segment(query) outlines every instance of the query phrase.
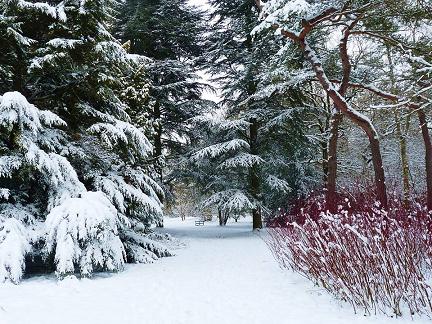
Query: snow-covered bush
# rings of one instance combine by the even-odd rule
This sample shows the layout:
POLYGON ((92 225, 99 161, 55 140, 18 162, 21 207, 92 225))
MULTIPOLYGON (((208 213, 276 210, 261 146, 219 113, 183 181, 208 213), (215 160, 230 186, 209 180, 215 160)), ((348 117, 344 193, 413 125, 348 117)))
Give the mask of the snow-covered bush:
POLYGON ((166 247, 172 239, 170 236, 165 236, 158 233, 141 233, 136 230, 129 230, 127 229, 122 231, 122 240, 123 240, 127 256, 127 261, 131 263, 150 263, 159 258, 164 257, 173 256, 173 253, 166 247))
POLYGON ((107 270, 111 271, 120 270, 124 263, 124 247, 118 235, 117 225, 118 225, 117 211, 102 192, 87 192, 76 198, 69 198, 60 205, 52 209, 45 222, 47 231, 46 246, 47 254, 55 250, 55 258, 57 274, 63 276, 77 271, 86 276, 97 270, 107 270))
MULTIPOLYGON (((31 211, 21 205, 15 205, 8 203, 4 203, 0 205, 0 282, 10 281, 14 283, 18 283, 23 275, 25 270, 25 258, 31 253, 32 245, 38 238, 38 233, 41 223, 36 220, 31 211)), ((2 192, 2 198, 7 197, 5 188, 2 192)))
POLYGON ((28 232, 24 225, 19 220, 12 218, 0 218, 0 282, 11 280, 14 283, 18 283, 22 276, 25 268, 25 256, 30 250, 30 246, 28 232))
POLYGON ((410 314, 421 313, 432 316, 432 288, 428 282, 432 269, 432 220, 422 204, 415 204, 409 209, 405 209, 402 202, 397 199, 392 200, 392 205, 388 212, 381 209, 371 200, 347 198, 340 204, 337 213, 332 214, 325 210, 325 202, 323 196, 314 196, 303 203, 296 213, 287 213, 268 230, 269 234, 267 242, 282 268, 290 268, 304 276, 342 300, 349 302, 355 310, 363 308, 366 314, 381 312, 391 315, 400 316, 408 311, 410 314))

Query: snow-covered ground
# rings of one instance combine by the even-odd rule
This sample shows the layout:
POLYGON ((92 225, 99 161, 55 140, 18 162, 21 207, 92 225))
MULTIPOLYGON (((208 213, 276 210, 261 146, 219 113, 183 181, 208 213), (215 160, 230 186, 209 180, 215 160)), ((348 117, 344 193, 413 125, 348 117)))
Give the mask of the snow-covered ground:
POLYGON ((123 273, 98 275, 91 279, 66 279, 58 283, 54 277, 36 277, 25 280, 18 286, 10 284, 0 286, 0 324, 146 324, 181 323, 194 324, 233 323, 298 324, 413 323, 431 323, 426 319, 390 319, 384 316, 365 317, 361 314, 354 315, 350 307, 336 302, 325 292, 313 286, 297 274, 280 270, 262 239, 251 231, 251 224, 245 221, 235 224, 230 222, 226 228, 221 228, 215 223, 208 223, 204 226, 195 227, 193 218, 182 222, 178 219, 166 219, 166 231, 186 242, 187 247, 177 250, 177 256, 160 260, 153 264, 129 265, 123 273))

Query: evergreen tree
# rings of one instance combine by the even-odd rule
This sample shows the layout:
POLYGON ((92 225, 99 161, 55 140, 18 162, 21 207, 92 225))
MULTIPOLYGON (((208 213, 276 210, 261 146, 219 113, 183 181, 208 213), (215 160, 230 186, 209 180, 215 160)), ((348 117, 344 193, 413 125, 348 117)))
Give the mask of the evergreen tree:
POLYGON ((301 96, 292 91, 285 89, 278 91, 268 91, 264 73, 276 46, 262 46, 266 43, 252 39, 251 32, 258 17, 258 12, 255 1, 242 1, 213 1, 215 24, 210 38, 212 45, 208 54, 210 69, 214 75, 219 76, 216 80, 222 84, 224 90, 222 105, 225 117, 221 122, 209 119, 208 124, 215 129, 215 135, 209 140, 217 140, 196 153, 193 159, 208 158, 219 158, 218 173, 222 169, 231 169, 222 179, 219 174, 215 174, 216 180, 210 176, 207 188, 212 187, 214 194, 205 202, 216 204, 221 212, 241 211, 248 210, 252 212, 254 229, 262 227, 262 211, 271 208, 285 200, 285 205, 291 192, 293 197, 301 192, 300 175, 304 173, 304 168, 297 162, 306 156, 301 151, 300 144, 307 146, 307 140, 302 131, 302 124, 296 109, 301 102, 301 96), (235 181, 230 181, 235 173, 235 181))
POLYGON ((86 189, 78 179, 76 172, 66 159, 54 152, 61 138, 61 133, 50 126, 64 126, 65 122, 49 111, 41 111, 27 101, 25 97, 18 92, 7 92, 0 97, 1 152, 0 163, 0 184, 1 188, 0 217, 1 230, 0 239, 0 280, 11 280, 16 283, 23 275, 25 256, 32 251, 30 245, 38 245, 38 231, 44 228, 44 217, 46 212, 61 204, 70 197, 77 196, 86 189))
MULTIPOLYGON (((210 103, 200 98, 202 91, 207 86, 201 82, 196 73, 200 65, 201 56, 203 52, 203 43, 206 30, 203 19, 203 13, 181 0, 170 1, 162 0, 128 0, 122 12, 118 29, 118 33, 123 42, 130 44, 130 52, 150 58, 151 62, 146 72, 151 83, 148 103, 151 110, 150 118, 153 124, 153 131, 150 138, 154 146, 153 158, 156 160, 159 183, 166 184, 175 176, 169 175, 175 168, 177 158, 187 151, 193 132, 187 122, 191 118, 200 114, 210 103)), ((143 112, 139 109, 135 114, 138 118, 143 112)))
MULTIPOLYGON (((146 234, 150 225, 161 220, 160 186, 149 176, 152 168, 147 162, 152 153, 152 146, 144 133, 146 129, 132 125, 127 103, 136 100, 135 95, 145 101, 148 90, 141 79, 134 77, 142 66, 134 57, 130 57, 109 32, 115 5, 113 1, 62 1, 46 3, 34 3, 18 0, 2 0, 0 8, 3 19, 0 25, 0 37, 6 41, 5 47, 11 56, 1 64, 1 71, 6 77, 0 81, 0 88, 20 91, 11 96, 4 94, 2 102, 4 148, 2 157, 9 161, 1 178, 5 191, 19 188, 24 194, 11 205, 24 213, 31 209, 30 215, 42 224, 42 233, 30 249, 21 247, 22 252, 30 255, 29 264, 43 256, 46 268, 54 260, 59 275, 78 271, 85 275, 97 270, 120 270, 124 262, 147 262, 170 253, 167 249, 146 234), (41 128, 40 124, 47 120, 48 125, 57 124, 63 129, 52 133, 40 130, 46 138, 39 147, 22 142, 26 118, 38 125, 29 127, 35 133, 41 128), (38 186, 41 177, 48 178, 44 186, 38 188, 35 195, 28 194, 38 186), (25 94, 28 100, 48 111, 41 113, 19 93, 25 94), (93 231, 97 228, 101 230, 101 241, 96 241, 93 231), (9 158, 16 149, 22 154, 12 162, 9 158), (20 175, 21 165, 26 173, 20 175)), ((9 204, 6 200, 2 206, 6 211, 2 221, 12 224, 9 219, 20 213, 7 212, 9 204)), ((10 278, 16 281, 16 273, 10 278)), ((32 141, 38 144, 39 138, 32 141)))

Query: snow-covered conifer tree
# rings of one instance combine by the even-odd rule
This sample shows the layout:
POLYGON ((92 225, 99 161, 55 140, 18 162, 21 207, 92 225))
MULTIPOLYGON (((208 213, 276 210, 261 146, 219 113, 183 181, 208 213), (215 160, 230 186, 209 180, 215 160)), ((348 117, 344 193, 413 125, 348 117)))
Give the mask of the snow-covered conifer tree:
POLYGON ((131 58, 109 32, 115 6, 114 1, 64 1, 56 3, 4 0, 0 4, 0 36, 6 43, 10 56, 1 63, 0 74, 6 77, 0 81, 2 90, 20 90, 27 98, 18 92, 6 92, 1 99, 2 116, 3 160, 2 221, 8 229, 0 239, 4 247, 20 249, 14 261, 2 259, 2 276, 17 281, 22 273, 25 260, 31 267, 34 261, 49 269, 54 261, 59 276, 77 271, 84 275, 100 270, 120 270, 124 262, 145 262, 171 254, 164 246, 147 236, 150 225, 161 219, 160 187, 149 175, 152 167, 146 161, 152 153, 152 147, 142 128, 131 124, 125 90, 139 92, 144 102, 147 95, 146 87, 129 77, 141 67, 131 58), (21 244, 12 247, 6 233, 22 237, 21 244), (59 126, 61 130, 46 130, 43 126, 59 126), (7 262, 14 262, 15 267, 11 273, 7 262), (22 194, 10 194, 11 190, 20 190, 22 194), (33 104, 46 109, 40 112, 33 104))
MULTIPOLYGON (((268 64, 277 47, 268 45, 264 42, 254 42, 250 33, 258 16, 258 10, 254 2, 238 1, 213 1, 215 22, 210 35, 211 45, 207 54, 210 70, 216 77, 216 81, 223 86, 223 101, 220 103, 224 117, 220 120, 212 118, 195 119, 208 125, 204 133, 213 133, 204 141, 205 145, 192 156, 193 161, 205 159, 214 164, 213 168, 202 169, 204 173, 210 172, 213 176, 203 177, 208 179, 207 185, 203 187, 207 193, 213 193, 206 202, 218 206, 219 210, 229 212, 251 211, 253 218, 253 228, 262 228, 262 214, 264 210, 287 204, 290 195, 294 197, 306 188, 299 181, 308 168, 307 163, 299 163, 302 159, 307 160, 307 140, 302 131, 301 112, 301 96, 287 87, 277 93, 275 88, 270 91, 263 91, 266 82, 263 72, 268 70, 268 64)), ((308 181, 307 175, 303 180, 308 181)))
MULTIPOLYGON (((132 125, 125 98, 121 96, 127 88, 136 86, 127 76, 135 73, 139 67, 136 61, 129 57, 122 46, 113 37, 109 32, 114 6, 112 1, 69 1, 65 7, 66 22, 58 21, 52 26, 51 39, 47 42, 47 46, 39 49, 32 61, 30 68, 33 77, 39 81, 35 84, 36 92, 42 94, 34 99, 49 104, 69 125, 68 133, 70 142, 62 151, 70 160, 87 189, 104 192, 119 212, 121 237, 127 252, 132 251, 128 244, 139 245, 133 231, 144 231, 153 223, 157 223, 162 216, 160 197, 161 189, 148 175, 150 171, 145 159, 152 155, 152 146, 141 128, 132 125)), ((137 261, 136 253, 128 253, 128 261, 137 261)))
MULTIPOLYGON (((210 105, 208 101, 201 99, 202 90, 207 87, 196 74, 200 66, 201 56, 203 52, 203 36, 207 30, 203 19, 204 15, 196 8, 180 0, 171 1, 161 0, 154 1, 142 0, 127 0, 121 12, 120 21, 117 25, 118 34, 124 43, 130 44, 130 53, 147 57, 152 60, 145 70, 150 83, 148 103, 150 110, 150 117, 152 124, 152 131, 149 136, 154 148, 152 156, 156 164, 156 171, 158 183, 163 185, 164 191, 168 191, 170 181, 178 176, 172 175, 178 160, 187 150, 194 133, 187 121, 191 118, 200 114, 204 109, 210 105)), ((139 118, 143 112, 139 110, 134 114, 134 118, 139 118)))
POLYGON ((17 282, 23 273, 25 256, 34 252, 30 245, 36 245, 41 238, 39 232, 43 230, 43 222, 47 212, 67 199, 76 196, 85 190, 84 186, 78 179, 76 172, 66 159, 53 151, 59 146, 63 134, 50 126, 64 126, 65 122, 51 112, 40 110, 28 102, 24 96, 18 92, 8 92, 0 96, 0 112, 1 138, 0 177, 1 189, 0 220, 2 231, 0 239, 0 270, 2 274, 0 280, 7 279, 17 282))

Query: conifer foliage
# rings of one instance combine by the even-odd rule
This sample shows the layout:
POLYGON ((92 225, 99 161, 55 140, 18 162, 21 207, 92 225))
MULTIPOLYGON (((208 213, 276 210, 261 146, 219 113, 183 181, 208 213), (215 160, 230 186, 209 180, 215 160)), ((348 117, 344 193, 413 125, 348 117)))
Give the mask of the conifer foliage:
POLYGON ((150 110, 144 111, 137 108, 135 117, 139 119, 144 113, 148 113, 148 118, 151 122, 152 131, 149 138, 154 148, 152 155, 156 163, 157 180, 163 187, 166 192, 176 172, 176 166, 178 159, 191 149, 188 146, 194 138, 194 133, 189 124, 190 119, 204 112, 212 103, 201 98, 201 92, 209 86, 200 80, 197 73, 202 66, 202 57, 205 51, 204 45, 207 28, 204 20, 205 16, 203 12, 182 0, 128 0, 121 11, 120 20, 117 24, 117 32, 122 42, 130 44, 130 53, 148 58, 150 62, 146 70, 150 84, 148 101, 150 110))
POLYGON ((202 130, 201 144, 191 156, 191 161, 199 170, 198 178, 202 186, 204 206, 215 206, 226 224, 227 216, 252 214, 254 229, 262 227, 263 214, 286 203, 290 198, 306 192, 306 185, 310 180, 312 173, 307 163, 297 163, 302 160, 308 161, 310 144, 303 129, 301 92, 293 87, 286 87, 278 91, 267 91, 266 75, 272 56, 276 54, 274 45, 268 45, 260 39, 253 40, 251 32, 258 18, 258 10, 254 1, 212 1, 214 8, 213 17, 214 25, 209 37, 211 44, 206 56, 209 69, 223 89, 223 99, 220 104, 219 118, 208 115, 193 119, 202 130))
POLYGON ((77 272, 87 275, 100 270, 116 271, 122 269, 124 262, 145 262, 171 254, 163 245, 146 236, 150 226, 161 218, 160 186, 151 178, 152 167, 147 161, 152 152, 152 146, 146 135, 146 129, 131 122, 128 91, 146 98, 148 88, 134 76, 141 67, 141 63, 127 54, 120 44, 110 33, 110 28, 118 3, 107 0, 31 2, 20 0, 1 0, 0 5, 0 36, 8 55, 1 57, 1 72, 0 88, 4 92, 0 98, 1 152, 0 280, 19 281, 25 270, 32 271, 40 261, 44 269, 55 267, 59 276, 77 272))

